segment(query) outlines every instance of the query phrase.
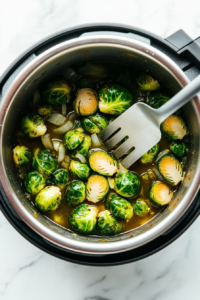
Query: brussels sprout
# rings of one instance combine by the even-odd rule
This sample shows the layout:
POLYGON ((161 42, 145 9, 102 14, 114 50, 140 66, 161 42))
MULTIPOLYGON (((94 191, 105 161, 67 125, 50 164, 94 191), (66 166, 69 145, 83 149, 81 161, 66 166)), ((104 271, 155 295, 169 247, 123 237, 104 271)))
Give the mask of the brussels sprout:
POLYGON ((78 91, 76 98, 73 103, 73 106, 77 114, 84 116, 94 115, 98 108, 98 100, 97 95, 95 91, 89 88, 83 88, 78 91))
POLYGON ((44 117, 44 119, 51 117, 53 109, 50 105, 44 105, 40 106, 38 110, 38 114, 43 117, 44 117))
POLYGON ((158 81, 156 80, 150 75, 144 72, 140 72, 136 77, 136 81, 138 85, 140 90, 146 91, 150 91, 157 90, 160 86, 158 81))
POLYGON ((106 77, 107 75, 107 70, 102 64, 98 63, 92 63, 88 62, 82 66, 77 69, 79 70, 77 70, 79 74, 85 77, 95 79, 101 79, 106 77))
POLYGON ((114 157, 107 153, 101 150, 96 150, 98 151, 91 151, 89 154, 89 164, 93 171, 105 176, 111 176, 118 171, 118 164, 114 157))
POLYGON ((91 137, 87 135, 85 135, 84 139, 81 143, 76 149, 72 151, 72 155, 71 153, 72 158, 76 158, 76 155, 79 154, 83 155, 84 157, 87 156, 88 152, 91 147, 91 137))
POLYGON ((63 143, 66 149, 68 150, 72 150, 79 146, 83 140, 84 138, 84 132, 82 128, 77 128, 72 130, 71 130, 66 133, 63 138, 63 143))
POLYGON ((47 186, 37 194, 35 200, 35 204, 38 209, 43 212, 54 211, 58 207, 61 202, 62 198, 61 190, 57 187, 53 186, 47 186))
POLYGON ((40 174, 36 172, 31 172, 25 177, 24 184, 25 188, 28 193, 32 194, 36 194, 42 190, 45 186, 46 185, 44 177, 40 174))
POLYGON ((83 180, 88 178, 90 174, 90 169, 88 165, 84 163, 81 163, 77 161, 73 160, 71 160, 69 170, 70 168, 71 174, 72 174, 74 178, 78 178, 83 179, 83 180))
POLYGON ((172 185, 175 186, 181 181, 183 181, 184 177, 183 175, 183 171, 182 167, 180 163, 174 156, 170 155, 165 155, 158 160, 157 165, 159 171, 163 178, 167 181, 172 185))
POLYGON ((34 154, 32 165, 33 168, 44 176, 48 176, 52 173, 58 168, 58 164, 57 161, 48 150, 45 150, 41 151, 38 149, 37 148, 34 154))
POLYGON ((92 116, 83 118, 82 121, 82 125, 85 130, 93 134, 94 133, 98 133, 106 127, 108 126, 109 122, 108 118, 105 116, 101 114, 98 113, 92 116))
POLYGON ((57 80, 46 84, 42 90, 42 97, 44 100, 46 102, 53 105, 60 105, 70 101, 70 93, 71 89, 69 85, 63 80, 57 80))
POLYGON ((106 211, 102 211, 98 214, 97 223, 97 230, 101 235, 110 236, 115 235, 121 232, 122 228, 122 224, 119 222, 118 222, 116 218, 112 216, 109 210, 104 210, 106 211))
POLYGON ((65 169, 59 169, 57 170, 48 177, 47 184, 50 185, 58 186, 60 189, 64 189, 64 188, 67 184, 69 180, 69 176, 67 170, 65 169))
POLYGON ((135 202, 134 206, 134 210, 135 214, 142 217, 146 215, 150 209, 145 201, 141 199, 139 199, 135 202))
POLYGON ((82 204, 75 208, 70 215, 69 220, 72 230, 81 234, 89 234, 94 228, 96 224, 97 220, 98 209, 96 207, 85 205, 87 204, 82 204))
POLYGON ((154 206, 161 207, 169 203, 171 200, 173 196, 173 192, 170 192, 170 188, 164 183, 159 181, 157 182, 153 183, 150 189, 149 196, 151 202, 154 206))
POLYGON ((130 107, 133 103, 133 97, 131 93, 125 88, 118 85, 114 85, 109 87, 107 86, 103 88, 99 91, 99 110, 103 113, 115 115, 119 115, 121 114, 130 107))
POLYGON ((159 149, 159 145, 157 144, 154 146, 147 152, 142 156, 140 160, 143 164, 151 163, 155 160, 154 159, 158 153, 159 149))
POLYGON ((43 118, 38 115, 33 113, 29 113, 24 116, 21 121, 21 128, 24 133, 30 138, 35 138, 44 135, 47 129, 45 125, 44 126, 44 122, 43 118))
POLYGON ((130 220, 133 216, 133 209, 132 205, 128 201, 113 193, 111 193, 110 196, 110 210, 111 212, 114 216, 119 218, 123 220, 130 220))
POLYGON ((172 140, 182 139, 184 136, 188 134, 188 129, 184 121, 180 116, 176 115, 172 115, 166 119, 161 125, 161 129, 164 135, 172 140))
POLYGON ((114 188, 117 193, 124 197, 135 197, 139 195, 141 187, 141 183, 140 180, 136 174, 129 172, 125 172, 127 173, 117 173, 115 178, 114 181, 115 188, 114 188))
POLYGON ((167 94, 155 91, 155 92, 150 93, 147 98, 147 104, 151 106, 152 108, 157 109, 159 108, 167 102, 170 98, 167 94))
POLYGON ((187 152, 187 149, 184 143, 182 142, 172 142, 170 145, 170 149, 172 153, 176 156, 181 158, 185 156, 187 152))
POLYGON ((73 206, 75 206, 81 203, 85 200, 85 184, 83 182, 79 181, 73 181, 67 188, 65 194, 65 196, 67 203, 73 206))
POLYGON ((24 168, 30 163, 31 157, 31 152, 24 146, 18 146, 20 145, 16 146, 13 150, 13 158, 16 166, 20 168, 24 168))
POLYGON ((132 88, 133 84, 134 86, 135 77, 135 73, 131 71, 127 70, 123 71, 121 71, 114 76, 113 81, 120 85, 125 86, 129 88, 132 88))
POLYGON ((109 191, 109 185, 107 180, 105 177, 98 175, 94 175, 90 176, 86 185, 86 196, 87 200, 92 202, 95 203, 102 201, 105 198, 109 191))

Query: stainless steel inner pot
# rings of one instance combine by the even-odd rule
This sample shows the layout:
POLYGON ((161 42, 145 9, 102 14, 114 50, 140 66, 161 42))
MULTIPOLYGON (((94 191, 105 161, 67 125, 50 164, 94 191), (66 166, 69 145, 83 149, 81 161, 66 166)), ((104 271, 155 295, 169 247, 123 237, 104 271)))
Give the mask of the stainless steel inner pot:
POLYGON ((147 70, 158 79, 164 87, 174 93, 178 92, 182 87, 188 83, 188 79, 183 72, 174 62, 161 52, 146 44, 128 37, 103 34, 99 35, 85 36, 61 43, 53 47, 39 55, 24 67, 9 87, 2 99, 0 109, 0 139, 0 158, 1 162, 0 173, 0 180, 6 195, 12 206, 20 217, 25 222, 35 231, 49 241, 59 246, 69 250, 94 255, 108 254, 121 252, 141 246, 161 235, 177 222, 192 202, 199 188, 200 170, 199 166, 200 130, 200 107, 198 97, 194 98, 192 102, 188 104, 184 107, 186 117, 190 131, 190 138, 189 151, 187 166, 187 175, 176 196, 167 208, 152 220, 137 229, 103 241, 98 237, 92 237, 75 235, 44 218, 26 198, 17 178, 12 159, 12 146, 15 127, 21 111, 26 104, 32 97, 33 93, 41 84, 73 64, 81 63, 89 61, 104 61, 120 63, 139 68, 140 69, 147 70))

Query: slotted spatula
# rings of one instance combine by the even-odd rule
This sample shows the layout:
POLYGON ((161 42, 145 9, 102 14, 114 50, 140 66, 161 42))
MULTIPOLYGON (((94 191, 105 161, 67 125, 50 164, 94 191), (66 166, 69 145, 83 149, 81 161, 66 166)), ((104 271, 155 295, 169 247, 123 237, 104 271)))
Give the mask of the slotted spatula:
POLYGON ((200 90, 200 75, 191 82, 159 109, 154 109, 143 103, 137 103, 132 106, 110 124, 105 129, 100 132, 98 136, 105 146, 107 150, 111 150, 121 141, 128 136, 128 139, 121 144, 113 153, 116 158, 119 159, 125 155, 127 151, 134 148, 134 150, 124 158, 121 162, 124 166, 128 168, 159 141, 161 137, 160 124, 167 118, 192 99, 200 90), (108 138, 112 135, 112 138, 108 138))

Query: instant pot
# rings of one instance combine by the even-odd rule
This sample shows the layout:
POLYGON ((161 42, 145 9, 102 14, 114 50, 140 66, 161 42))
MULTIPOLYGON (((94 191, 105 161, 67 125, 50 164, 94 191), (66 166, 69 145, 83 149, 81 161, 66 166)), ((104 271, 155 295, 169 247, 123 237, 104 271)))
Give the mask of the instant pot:
POLYGON ((39 42, 20 56, 6 71, 1 77, 0 88, 0 173, 1 188, 0 193, 0 209, 8 220, 16 229, 20 233, 33 244, 42 250, 54 256, 67 261, 88 265, 105 266, 122 264, 139 260, 159 251, 168 245, 181 235, 194 221, 198 217, 200 209, 199 189, 200 175, 200 103, 197 96, 184 107, 186 119, 190 129, 189 154, 186 169, 187 176, 170 205, 155 218, 133 231, 115 237, 103 239, 96 237, 83 237, 66 230, 44 218, 26 198, 18 181, 12 161, 12 146, 15 127, 21 111, 27 100, 31 98, 34 91, 45 81, 72 65, 89 61, 105 61, 121 63, 147 70, 158 79, 164 87, 173 93, 177 93, 181 88, 200 74, 200 37, 193 41, 183 30, 179 30, 167 38, 163 39, 153 34, 140 29, 125 25, 113 24, 92 24, 76 27, 60 32, 39 42))

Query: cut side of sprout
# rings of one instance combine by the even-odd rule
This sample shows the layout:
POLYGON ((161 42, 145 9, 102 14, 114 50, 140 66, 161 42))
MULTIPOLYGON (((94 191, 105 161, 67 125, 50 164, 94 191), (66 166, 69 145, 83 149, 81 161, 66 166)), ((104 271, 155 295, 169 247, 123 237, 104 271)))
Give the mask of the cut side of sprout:
POLYGON ((47 119, 48 122, 53 124, 59 126, 66 122, 67 120, 67 118, 61 114, 57 113, 53 113, 50 118, 47 119))
POLYGON ((95 133, 91 135, 92 147, 101 147, 102 146, 100 141, 96 133, 95 133))
POLYGON ((67 110, 67 106, 65 102, 63 105, 62 103, 62 115, 66 116, 67 110))
POLYGON ((65 156, 65 148, 63 144, 61 142, 58 150, 58 163, 62 162, 64 160, 65 156))
POLYGON ((52 141, 54 150, 57 151, 59 150, 59 147, 61 142, 58 140, 54 140, 52 141))
POLYGON ((86 185, 86 196, 87 200, 92 202, 95 203, 96 203, 104 199, 106 196, 109 190, 109 186, 108 182, 105 177, 98 175, 92 175, 91 178, 90 176, 86 185))
POLYGON ((155 182, 151 187, 149 194, 150 202, 154 205, 159 207, 162 206, 166 205, 171 201, 173 196, 173 192, 170 191, 170 189, 165 183, 161 182, 155 182))
POLYGON ((36 106, 38 105, 41 99, 40 93, 39 90, 36 90, 33 95, 33 105, 36 106))
POLYGON ((73 123, 71 121, 67 121, 65 124, 53 130, 53 132, 59 134, 63 134, 72 129, 73 127, 73 123))
POLYGON ((50 136, 50 134, 46 134, 42 136, 41 135, 41 140, 44 147, 48 150, 53 150, 53 146, 50 136))
POLYGON ((119 171, 117 172, 122 173, 126 173, 130 171, 126 168, 120 163, 119 164, 119 171))
POLYGON ((90 155, 89 160, 90 167, 91 167, 93 171, 105 176, 111 176, 115 173, 118 172, 118 168, 116 160, 109 154, 101 150, 96 150, 98 151, 95 151, 90 155))
POLYGON ((87 162, 85 158, 82 154, 78 153, 77 153, 75 157, 79 159, 81 162, 82 163, 86 163, 87 162))

